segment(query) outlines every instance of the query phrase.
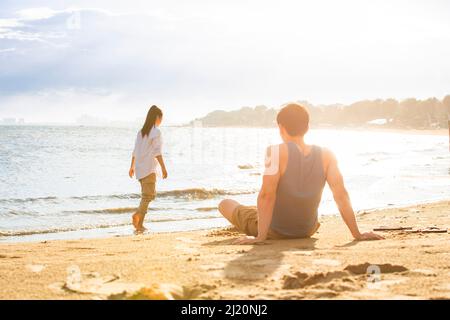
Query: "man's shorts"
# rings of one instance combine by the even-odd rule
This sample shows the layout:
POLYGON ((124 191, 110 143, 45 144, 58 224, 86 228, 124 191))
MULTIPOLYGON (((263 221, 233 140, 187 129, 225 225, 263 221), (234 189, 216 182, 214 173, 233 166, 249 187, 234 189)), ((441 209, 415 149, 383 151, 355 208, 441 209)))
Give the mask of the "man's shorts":
MULTIPOLYGON (((258 236, 258 221, 257 208, 253 206, 247 206, 239 205, 234 211, 232 215, 232 224, 242 233, 244 233, 250 236, 258 236)), ((285 236, 276 232, 273 230, 269 229, 267 239, 292 239, 292 237, 285 236)), ((310 237, 316 232, 320 225, 317 222, 316 228, 311 232, 310 237)))
MULTIPOLYGON (((232 215, 232 224, 242 233, 244 233, 250 236, 258 236, 258 221, 257 208, 253 206, 247 206, 239 205, 234 211, 232 215)), ((287 238, 279 234, 272 230, 269 230, 267 238, 270 239, 282 239, 287 238)))

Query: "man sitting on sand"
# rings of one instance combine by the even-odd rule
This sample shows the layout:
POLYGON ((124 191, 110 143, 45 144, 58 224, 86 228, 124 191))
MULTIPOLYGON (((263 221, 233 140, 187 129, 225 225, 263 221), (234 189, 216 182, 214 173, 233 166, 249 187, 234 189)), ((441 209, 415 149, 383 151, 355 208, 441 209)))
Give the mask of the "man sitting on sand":
POLYGON ((227 198, 219 203, 219 211, 241 232, 248 235, 237 240, 236 244, 251 244, 270 239, 303 238, 312 236, 318 229, 320 225, 318 221, 318 210, 325 182, 327 182, 333 194, 334 199, 344 220, 355 240, 378 240, 384 238, 372 232, 360 233, 346 188, 334 154, 328 150, 315 145, 309 145, 304 142, 304 136, 309 128, 309 115, 306 109, 299 104, 291 103, 281 109, 277 116, 278 125, 283 144, 272 146, 267 149, 265 168, 262 186, 258 196, 257 208, 244 206, 233 200, 227 198))

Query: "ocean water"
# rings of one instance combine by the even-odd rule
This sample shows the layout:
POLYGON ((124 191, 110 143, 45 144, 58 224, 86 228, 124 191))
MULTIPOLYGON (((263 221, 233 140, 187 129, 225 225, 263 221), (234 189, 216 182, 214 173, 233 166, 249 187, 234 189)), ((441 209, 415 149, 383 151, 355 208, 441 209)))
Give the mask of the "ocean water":
MULTIPOLYGON (((112 236, 131 234, 130 216, 139 202, 140 185, 137 181, 128 177, 129 163, 137 128, 38 126, 0 126, 0 241, 25 241, 112 236)), ((265 146, 281 142, 277 129, 237 128, 163 127, 164 153, 169 173, 168 180, 159 179, 157 183, 158 197, 150 206, 146 224, 154 232, 164 232, 210 228, 229 224, 218 214, 217 205, 223 197, 231 197, 245 204, 254 206, 262 177, 265 146)), ((450 198, 450 156, 447 136, 419 135, 385 132, 316 129, 307 134, 307 142, 331 148, 337 155, 355 210, 363 210, 450 198)), ((327 186, 319 209, 321 215, 339 214, 327 186)))

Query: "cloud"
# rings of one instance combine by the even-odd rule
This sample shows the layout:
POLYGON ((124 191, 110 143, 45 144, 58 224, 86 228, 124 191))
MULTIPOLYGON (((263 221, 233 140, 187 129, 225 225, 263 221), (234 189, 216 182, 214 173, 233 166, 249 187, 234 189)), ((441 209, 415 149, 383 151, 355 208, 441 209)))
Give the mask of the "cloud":
POLYGON ((125 113, 120 110, 127 106, 127 103, 120 94, 113 94, 106 92, 90 90, 73 89, 55 90, 45 90, 9 96, 0 98, 1 104, 11 106, 4 112, 4 116, 24 118, 32 122, 45 122, 52 121, 72 122, 81 114, 89 114, 104 119, 113 120, 109 114, 120 115, 126 120, 125 113), (109 113, 104 111, 109 109, 109 113))
MULTIPOLYGON (((117 117, 125 116, 122 112, 137 114, 150 103, 158 103, 170 107, 169 115, 174 118, 188 120, 213 108, 235 108, 245 105, 267 104, 274 106, 289 100, 308 99, 316 103, 350 102, 356 99, 412 96, 423 97, 446 94, 450 80, 450 62, 443 57, 450 55, 450 24, 445 14, 449 4, 438 2, 428 5, 423 2, 403 1, 393 2, 347 1, 337 2, 284 1, 276 6, 270 1, 213 2, 194 0, 187 3, 176 1, 135 1, 131 4, 117 1, 79 1, 79 7, 69 7, 66 1, 41 1, 45 6, 39 8, 25 7, 15 11, 11 2, 9 13, 0 19, 0 116, 14 113, 21 104, 29 105, 38 100, 41 110, 60 110, 62 104, 69 110, 68 115, 76 114, 77 105, 93 105, 99 100, 99 110, 110 105, 117 117), (65 103, 64 98, 78 103, 65 103)), ((54 116, 65 117, 64 112, 55 111, 54 116)))
POLYGON ((2 53, 6 53, 15 52, 16 50, 16 48, 7 48, 3 49, 0 49, 0 54, 2 53))
POLYGON ((0 19, 0 31, 1 31, 8 28, 13 28, 17 27, 22 26, 18 19, 0 19))
POLYGON ((38 20, 47 19, 54 16, 54 15, 58 13, 58 11, 50 9, 51 8, 40 7, 42 8, 32 8, 20 10, 16 12, 20 20, 38 20))

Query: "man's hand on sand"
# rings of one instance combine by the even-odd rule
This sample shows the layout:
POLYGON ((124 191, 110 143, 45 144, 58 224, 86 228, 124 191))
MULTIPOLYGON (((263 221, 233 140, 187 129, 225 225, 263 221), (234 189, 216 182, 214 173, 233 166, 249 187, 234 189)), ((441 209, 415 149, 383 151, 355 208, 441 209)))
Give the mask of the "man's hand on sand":
POLYGON ((239 238, 234 241, 233 244, 240 245, 261 244, 265 241, 265 239, 261 239, 253 236, 245 236, 240 238, 239 238))
POLYGON ((364 241, 377 240, 381 240, 385 239, 384 237, 375 233, 371 232, 361 233, 358 237, 355 238, 356 241, 364 241))

